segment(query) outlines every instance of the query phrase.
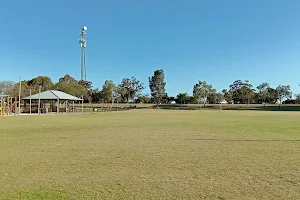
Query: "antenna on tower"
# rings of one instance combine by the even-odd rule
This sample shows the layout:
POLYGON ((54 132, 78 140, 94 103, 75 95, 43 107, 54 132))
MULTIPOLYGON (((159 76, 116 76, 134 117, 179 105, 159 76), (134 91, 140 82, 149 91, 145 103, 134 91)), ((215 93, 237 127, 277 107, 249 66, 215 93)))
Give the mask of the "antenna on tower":
POLYGON ((87 26, 83 26, 80 32, 80 35, 81 37, 79 41, 81 48, 81 80, 85 80, 86 82, 86 60, 85 55, 86 41, 84 37, 85 37, 87 29, 87 26))

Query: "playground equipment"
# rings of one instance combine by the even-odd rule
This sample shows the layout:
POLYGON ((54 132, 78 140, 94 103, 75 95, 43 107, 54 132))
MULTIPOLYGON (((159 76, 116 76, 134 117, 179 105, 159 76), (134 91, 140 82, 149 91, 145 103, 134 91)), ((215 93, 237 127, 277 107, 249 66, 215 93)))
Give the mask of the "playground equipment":
POLYGON ((5 116, 12 115, 14 110, 14 108, 13 97, 11 97, 8 95, 0 95, 0 116, 5 116))

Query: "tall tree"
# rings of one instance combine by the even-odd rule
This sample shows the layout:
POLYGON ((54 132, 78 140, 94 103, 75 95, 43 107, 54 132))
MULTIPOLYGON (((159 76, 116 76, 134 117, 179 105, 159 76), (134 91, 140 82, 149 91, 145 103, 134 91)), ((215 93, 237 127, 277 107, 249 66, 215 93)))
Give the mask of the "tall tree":
POLYGON ((279 85, 276 89, 277 93, 278 97, 277 95, 279 102, 279 108, 280 110, 283 99, 288 98, 286 99, 291 98, 292 94, 290 90, 290 86, 288 85, 279 85))
POLYGON ((123 102, 127 102, 128 104, 129 98, 129 89, 131 84, 130 82, 130 78, 123 78, 120 85, 118 86, 119 88, 118 90, 123 100, 123 102))
POLYGON ((8 92, 12 90, 14 87, 15 83, 12 81, 0 81, 0 96, 1 94, 4 95, 8 94, 8 92))
MULTIPOLYGON (((29 96, 30 92, 29 87, 27 81, 21 81, 21 98, 23 98, 27 96, 29 96)), ((18 83, 16 83, 8 92, 7 90, 8 95, 9 95, 16 98, 17 100, 19 95, 20 84, 18 83)))
POLYGON ((268 88, 267 96, 266 101, 266 102, 271 103, 273 104, 277 102, 278 98, 277 96, 277 92, 276 89, 269 87, 271 88, 268 88))
MULTIPOLYGON (((53 83, 50 77, 44 76, 39 76, 37 77, 32 79, 28 81, 21 81, 21 97, 23 98, 30 95, 30 88, 31 90, 31 94, 35 94, 38 93, 39 89, 39 86, 41 86, 41 91, 44 91, 49 90, 53 88, 53 83)), ((18 97, 19 91, 19 87, 20 87, 19 83, 15 83, 12 88, 11 86, 8 92, 10 96, 18 97)))
POLYGON ((151 99, 150 98, 149 94, 142 94, 144 95, 140 94, 137 99, 136 102, 139 103, 149 103, 151 99))
POLYGON ((242 101, 247 103, 247 107, 248 105, 254 96, 255 95, 254 90, 249 87, 245 86, 244 86, 237 91, 240 93, 240 97, 242 98, 242 101))
POLYGON ((76 84, 79 82, 77 80, 68 74, 64 75, 66 76, 60 78, 59 81, 59 82, 63 82, 76 84))
POLYGON ((166 83, 164 80, 164 75, 165 77, 164 70, 162 69, 158 70, 155 70, 154 73, 155 74, 151 77, 149 77, 149 86, 151 91, 151 95, 154 99, 158 108, 158 104, 161 103, 162 99, 165 94, 165 89, 166 83))
POLYGON ((89 97, 89 92, 83 85, 79 84, 77 80, 68 74, 64 75, 66 76, 60 78, 58 83, 56 83, 53 87, 53 89, 55 89, 69 94, 74 96, 81 97, 83 96, 85 100, 87 100, 91 101, 91 98, 87 98, 89 97))
POLYGON ((53 87, 53 89, 61 91, 77 97, 82 97, 82 96, 86 97, 88 96, 88 92, 83 86, 76 83, 61 82, 57 82, 53 87))
POLYGON ((105 103, 106 102, 111 102, 113 97, 113 94, 116 89, 116 85, 114 84, 112 80, 106 80, 103 86, 101 91, 102 97, 105 103))
POLYGON ((208 103, 212 104, 216 104, 217 102, 216 93, 217 95, 216 89, 212 89, 210 93, 211 94, 209 94, 207 99, 208 103))
POLYGON ((102 102, 102 98, 101 91, 100 92, 98 88, 94 88, 96 89, 92 89, 89 91, 89 95, 91 99, 91 102, 98 103, 102 102))
POLYGON ((128 90, 128 94, 130 95, 128 95, 131 100, 135 99, 145 88, 143 83, 135 78, 136 77, 132 77, 130 82, 131 84, 128 90))
POLYGON ((124 78, 119 86, 120 95, 123 95, 123 98, 127 100, 127 104, 129 101, 129 100, 133 100, 144 88, 144 86, 142 82, 138 80, 134 77, 130 77, 132 78, 124 78))
POLYGON ((195 84, 193 88, 193 96, 199 101, 202 97, 204 100, 204 107, 206 106, 206 102, 209 95, 211 93, 214 91, 212 85, 207 83, 206 81, 197 81, 199 82, 195 84))
POLYGON ((224 99, 229 103, 233 102, 232 101, 232 94, 228 91, 225 89, 223 89, 222 92, 224 99))
POLYGON ((86 90, 91 90, 92 88, 92 82, 83 80, 81 80, 77 82, 79 83, 78 84, 83 86, 86 90))
POLYGON ((169 98, 167 93, 164 93, 166 94, 162 96, 162 97, 161 103, 165 103, 164 104, 168 103, 169 98))
POLYGON ((252 86, 249 82, 248 80, 244 81, 244 82, 240 80, 236 80, 231 86, 230 84, 230 88, 229 92, 232 94, 234 102, 240 102, 245 103, 246 101, 248 105, 249 101, 253 95, 253 91, 252 86))
POLYGON ((90 89, 87 91, 88 95, 86 97, 87 101, 88 99, 89 104, 91 104, 93 100, 95 91, 92 89, 90 89))
POLYGON ((188 94, 186 93, 179 93, 177 96, 177 101, 178 99, 179 103, 184 104, 186 104, 186 102, 188 99, 188 94))
POLYGON ((117 93, 119 96, 119 100, 120 102, 125 103, 127 99, 127 89, 123 87, 120 85, 116 88, 117 93))
POLYGON ((88 95, 88 91, 86 91, 86 90, 82 85, 71 83, 70 84, 62 82, 57 83, 54 87, 54 88, 58 90, 69 94, 75 96, 79 97, 83 96, 87 96, 88 95))
POLYGON ((300 94, 295 94, 295 99, 296 97, 295 102, 296 104, 300 104, 300 94))
POLYGON ((45 91, 52 89, 52 88, 54 85, 50 77, 46 76, 39 76, 35 78, 34 78, 27 82, 29 88, 32 89, 33 93, 37 93, 39 89, 39 86, 41 86, 41 90, 42 92, 45 91))
POLYGON ((169 97, 168 98, 168 102, 173 101, 177 100, 176 99, 175 97, 171 96, 169 97))
POLYGON ((197 102, 197 101, 194 96, 187 96, 187 100, 186 103, 189 104, 196 104, 197 102))
POLYGON ((222 102, 224 99, 224 95, 221 93, 216 93, 215 97, 216 95, 216 102, 220 104, 220 108, 222 111, 222 102))
POLYGON ((258 95, 263 102, 264 102, 264 106, 265 106, 266 100, 268 96, 268 90, 270 87, 269 83, 265 82, 263 83, 258 86, 257 87, 258 91, 258 95))

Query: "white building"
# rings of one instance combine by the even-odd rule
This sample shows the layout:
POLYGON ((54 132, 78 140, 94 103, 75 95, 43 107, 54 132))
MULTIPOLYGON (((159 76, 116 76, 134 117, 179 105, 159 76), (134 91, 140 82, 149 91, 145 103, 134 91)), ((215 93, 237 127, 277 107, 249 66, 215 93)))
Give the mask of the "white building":
POLYGON ((227 104, 229 103, 225 100, 223 100, 218 103, 222 104, 227 104))
POLYGON ((173 100, 168 103, 172 104, 176 104, 176 101, 173 100))
POLYGON ((206 98, 202 98, 198 100, 198 104, 204 104, 205 100, 207 104, 207 102, 206 98))

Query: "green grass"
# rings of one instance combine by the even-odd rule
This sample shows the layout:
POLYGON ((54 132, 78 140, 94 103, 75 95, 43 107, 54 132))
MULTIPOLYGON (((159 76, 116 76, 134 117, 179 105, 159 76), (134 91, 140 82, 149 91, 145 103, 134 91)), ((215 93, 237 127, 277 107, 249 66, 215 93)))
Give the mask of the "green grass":
POLYGON ((119 112, 104 112, 88 115, 62 115, 6 117, 0 117, 0 199, 156 199, 290 199, 300 199, 300 112, 221 111, 217 110, 187 111, 162 110, 142 109, 119 112))

